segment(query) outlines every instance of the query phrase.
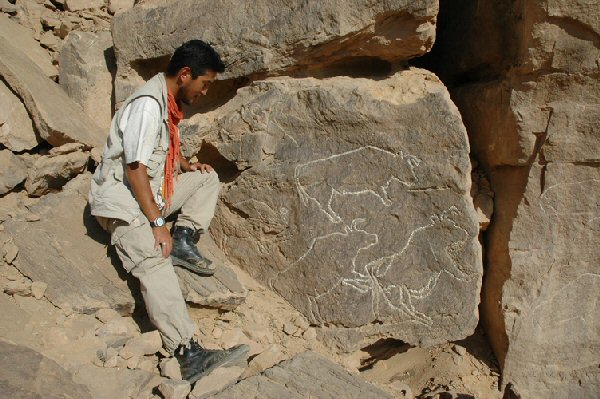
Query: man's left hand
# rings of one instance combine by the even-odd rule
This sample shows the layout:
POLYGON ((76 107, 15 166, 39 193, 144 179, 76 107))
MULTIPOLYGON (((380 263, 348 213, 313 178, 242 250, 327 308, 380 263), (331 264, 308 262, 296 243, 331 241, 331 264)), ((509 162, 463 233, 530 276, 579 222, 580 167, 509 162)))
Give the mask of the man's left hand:
POLYGON ((194 163, 190 164, 190 171, 199 171, 202 173, 209 173, 213 171, 213 169, 210 165, 197 162, 198 163, 194 163))

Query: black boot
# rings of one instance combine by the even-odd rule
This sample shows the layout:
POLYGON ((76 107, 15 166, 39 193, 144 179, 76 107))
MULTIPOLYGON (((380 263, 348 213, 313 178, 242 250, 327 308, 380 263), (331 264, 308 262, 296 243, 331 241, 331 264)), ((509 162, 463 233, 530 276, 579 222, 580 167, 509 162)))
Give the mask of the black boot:
POLYGON ((179 227, 175 226, 172 233, 173 239, 173 249, 171 255, 171 259, 174 265, 183 267, 195 273, 202 275, 214 275, 215 269, 210 260, 201 255, 196 246, 199 234, 189 227, 179 227))
POLYGON ((246 361, 248 357, 249 346, 244 344, 235 346, 225 350, 208 350, 203 348, 196 342, 192 340, 187 345, 179 347, 174 354, 179 363, 183 380, 193 383, 204 376, 206 376, 218 367, 226 367, 236 365, 246 361))

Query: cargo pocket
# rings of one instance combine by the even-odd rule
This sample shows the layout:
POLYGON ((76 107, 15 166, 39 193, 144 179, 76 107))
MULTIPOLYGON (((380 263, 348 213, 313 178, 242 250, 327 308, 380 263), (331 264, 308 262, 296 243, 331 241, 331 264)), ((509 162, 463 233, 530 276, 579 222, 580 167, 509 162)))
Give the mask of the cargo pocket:
POLYGON ((162 172, 164 168, 166 157, 166 151, 159 149, 155 150, 153 154, 150 157, 148 161, 147 170, 148 175, 150 178, 154 178, 162 172))

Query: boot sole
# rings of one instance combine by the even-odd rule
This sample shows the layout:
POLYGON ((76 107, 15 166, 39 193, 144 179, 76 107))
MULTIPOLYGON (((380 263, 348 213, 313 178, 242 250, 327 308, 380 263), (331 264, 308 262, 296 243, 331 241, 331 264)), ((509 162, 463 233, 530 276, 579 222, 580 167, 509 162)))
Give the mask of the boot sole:
POLYGON ((250 349, 248 345, 241 345, 237 348, 231 352, 229 356, 214 364, 212 366, 200 373, 187 378, 186 380, 191 384, 195 383, 198 380, 214 371, 215 369, 229 365, 238 364, 243 360, 245 361, 248 357, 249 349, 250 349))
POLYGON ((174 256, 171 256, 171 259, 174 266, 182 267, 190 271, 200 275, 207 276, 211 276, 215 274, 215 269, 201 268, 194 264, 185 261, 185 260, 178 258, 174 256))

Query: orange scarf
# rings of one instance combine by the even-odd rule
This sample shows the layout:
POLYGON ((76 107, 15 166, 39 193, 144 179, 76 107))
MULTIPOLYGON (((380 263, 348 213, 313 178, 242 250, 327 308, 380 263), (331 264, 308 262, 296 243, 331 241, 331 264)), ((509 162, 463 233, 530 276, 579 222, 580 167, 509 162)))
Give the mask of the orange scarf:
POLYGON ((162 194, 168 210, 172 204, 172 197, 174 190, 174 178, 176 177, 179 170, 180 154, 180 142, 178 129, 178 125, 183 116, 183 112, 180 104, 175 99, 172 93, 169 90, 168 95, 169 132, 170 136, 169 147, 164 172, 164 180, 162 194))

